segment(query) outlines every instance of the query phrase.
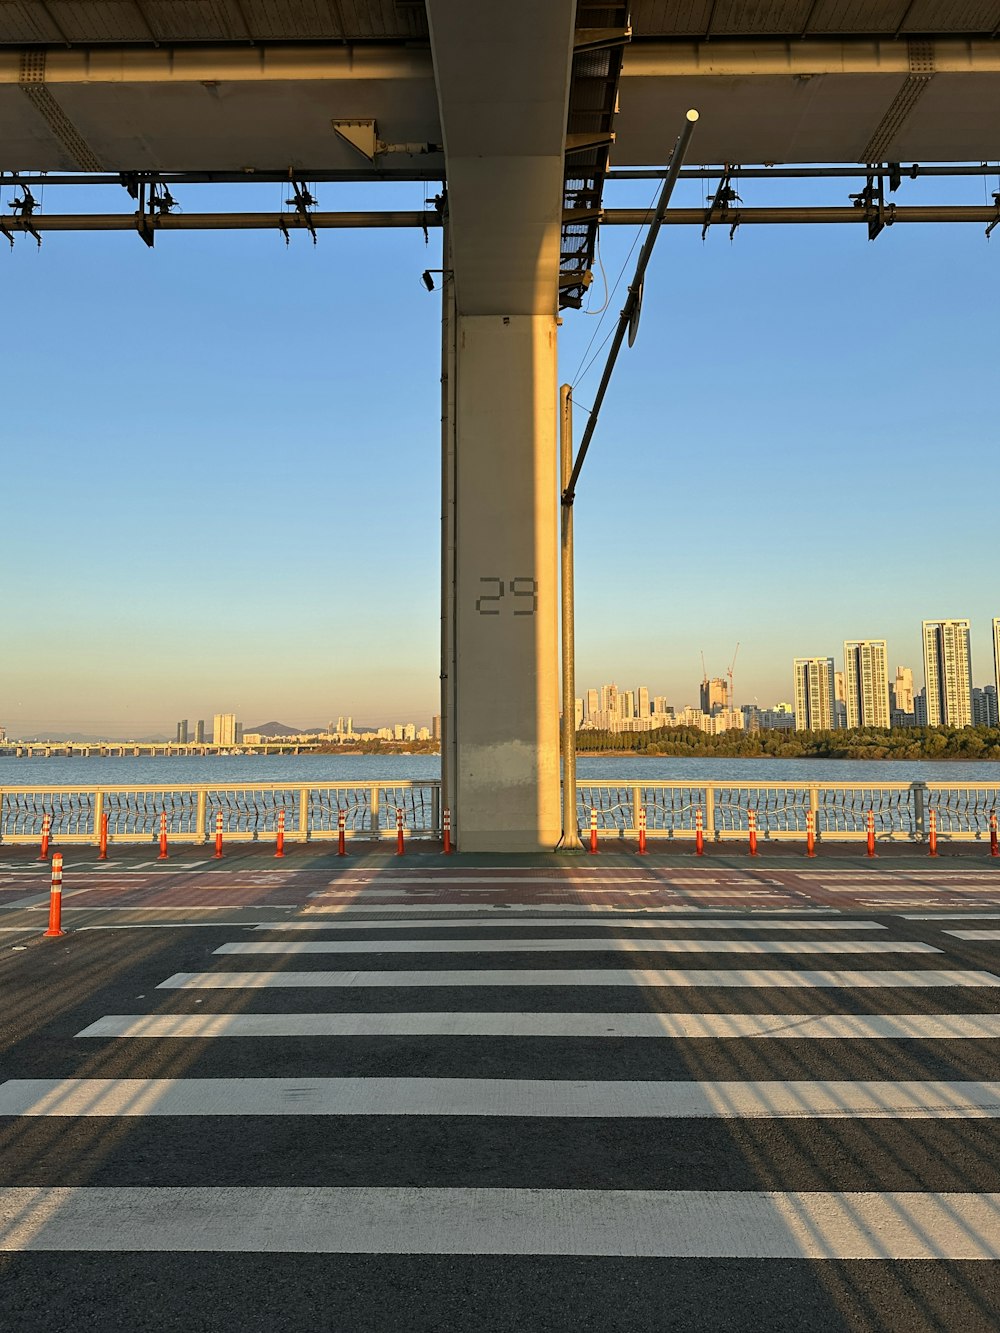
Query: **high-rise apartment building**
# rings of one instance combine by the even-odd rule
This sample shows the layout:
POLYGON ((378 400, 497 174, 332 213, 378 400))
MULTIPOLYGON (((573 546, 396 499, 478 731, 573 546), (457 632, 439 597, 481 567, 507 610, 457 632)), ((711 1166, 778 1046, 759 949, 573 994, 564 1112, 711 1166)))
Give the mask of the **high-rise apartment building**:
POLYGON ((205 741, 205 724, 204 720, 197 720, 195 728, 195 744, 203 744, 205 741))
POLYGON ((213 744, 219 746, 231 746, 238 743, 237 729, 238 725, 235 714, 215 714, 213 720, 213 744))
POLYGON ((1000 618, 993 618, 992 623, 995 688, 999 700, 1000 698, 1000 618))
POLYGON ((922 622, 923 647, 927 717, 927 725, 961 727, 972 725, 971 695, 972 691, 972 670, 970 636, 970 623, 967 618, 922 622))
POLYGON ((599 693, 597 689, 591 688, 586 691, 586 698, 585 713, 588 718, 593 718, 599 710, 600 704, 599 693))
POLYGON ((892 692, 895 702, 894 706, 901 714, 913 714, 915 694, 912 669, 904 666, 897 666, 892 692))
POLYGON ((887 663, 887 646, 885 640, 862 640, 844 642, 844 699, 846 706, 846 723, 848 728, 865 727, 889 728, 890 722, 889 695, 887 663))
POLYGON ((996 687, 991 684, 983 688, 972 688, 972 718, 974 726, 984 726, 995 727, 1000 725, 998 717, 998 693, 996 687))
POLYGON ((177 722, 176 729, 176 744, 187 744, 189 739, 188 724, 188 720, 184 719, 177 722))
POLYGON ((834 726, 835 685, 834 678, 834 659, 830 657, 794 658, 793 669, 796 729, 801 730, 832 730, 834 726))
POLYGON ((710 715, 718 711, 725 711, 728 707, 728 688, 727 681, 723 678, 714 678, 710 679, 706 677, 702 682, 700 688, 700 705, 702 712, 710 715))
POLYGON ((650 716, 650 696, 648 687, 643 686, 639 686, 636 693, 637 697, 637 713, 639 717, 645 718, 650 716))
POLYGON ((834 729, 845 729, 848 725, 847 708, 845 694, 845 676, 844 671, 834 671, 834 690, 833 723, 834 729))

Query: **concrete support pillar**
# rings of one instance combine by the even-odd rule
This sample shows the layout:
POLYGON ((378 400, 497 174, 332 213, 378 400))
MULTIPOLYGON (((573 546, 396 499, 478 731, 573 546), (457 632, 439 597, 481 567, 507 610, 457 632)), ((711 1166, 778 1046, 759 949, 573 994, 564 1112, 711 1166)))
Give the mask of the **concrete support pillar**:
POLYGON ((554 848, 560 836, 557 521, 557 397, 556 322, 553 316, 459 316, 456 355, 456 553, 455 631, 457 686, 455 691, 457 836, 461 851, 492 850, 529 851, 554 848))
POLYGON ((554 850, 560 835, 557 569, 558 547, 556 318, 564 178, 564 150, 576 0, 428 0, 427 8, 447 165, 446 287, 442 411, 443 424, 442 775, 460 852, 554 850))

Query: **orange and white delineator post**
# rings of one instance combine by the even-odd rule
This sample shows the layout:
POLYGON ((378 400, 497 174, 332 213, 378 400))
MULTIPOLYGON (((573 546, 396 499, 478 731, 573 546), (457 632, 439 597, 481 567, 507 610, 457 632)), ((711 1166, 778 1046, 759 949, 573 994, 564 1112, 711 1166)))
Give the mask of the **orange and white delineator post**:
POLYGON ((928 819, 929 826, 928 833, 928 841, 929 849, 928 853, 930 857, 937 857, 937 841, 936 810, 930 809, 928 819))
POLYGON ((1000 856, 1000 846, 998 846, 998 834, 997 815, 995 810, 991 812, 989 820, 990 844, 990 854, 993 858, 1000 856))
POLYGON ((346 811, 338 808, 338 856, 346 856, 346 811))
POLYGON ((278 812, 277 816, 276 845, 275 858, 283 858, 285 854, 284 848, 285 834, 285 811, 282 807, 278 812))
POLYGON ((159 851, 158 860, 168 859, 167 822, 167 816, 166 811, 161 811, 159 835, 159 851))
POLYGON ((103 814, 101 818, 99 841, 99 861, 106 861, 108 858, 107 848, 108 844, 108 832, 109 822, 107 814, 103 814))
POLYGON ((46 812, 43 816, 41 835, 41 840, 40 851, 38 859, 45 862, 48 858, 51 829, 51 815, 46 812))
POLYGON ((405 848, 404 833, 404 813, 403 809, 397 807, 396 812, 397 838, 397 843, 396 854, 400 856, 404 855, 405 848))
POLYGON ((443 854, 452 854, 451 831, 451 816, 450 809, 444 809, 442 816, 443 854))
POLYGON ((221 810, 216 812, 215 829, 215 848, 214 855, 215 859, 221 859, 223 856, 223 815, 221 810))
POLYGON ((867 850, 867 857, 872 858, 876 857, 875 844, 875 822, 874 811, 870 809, 867 813, 867 828, 866 832, 867 850))
POLYGON ((63 855, 57 852, 52 855, 50 899, 48 927, 44 933, 44 937, 57 937, 65 934, 61 927, 62 883, 63 855))
POLYGON ((696 855, 700 857, 704 855, 704 842, 703 815, 700 805, 695 812, 695 847, 696 855))
POLYGON ((816 856, 815 847, 815 836, 813 811, 810 809, 806 811, 806 843, 807 847, 806 854, 807 858, 813 858, 816 856))
POLYGON ((638 827, 638 855, 647 855, 647 847, 646 843, 647 837, 647 820, 646 811, 644 806, 640 806, 637 817, 638 827))
POLYGON ((589 854, 598 854, 597 814, 596 808, 591 808, 590 821, 590 827, 589 854))
POLYGON ((757 842, 756 811, 752 807, 748 812, 749 855, 752 857, 757 857, 757 842))

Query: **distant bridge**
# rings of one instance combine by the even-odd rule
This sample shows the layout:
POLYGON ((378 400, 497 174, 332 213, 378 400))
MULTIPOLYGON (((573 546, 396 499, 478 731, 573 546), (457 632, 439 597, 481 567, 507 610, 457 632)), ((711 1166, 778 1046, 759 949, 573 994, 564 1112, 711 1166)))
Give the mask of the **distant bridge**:
POLYGON ((318 751, 320 747, 319 742, 286 741, 276 739, 266 742, 228 747, 204 743, 109 741, 88 742, 44 741, 21 742, 3 747, 0 753, 18 758, 81 757, 169 756, 174 757, 221 755, 249 755, 298 754, 318 751))

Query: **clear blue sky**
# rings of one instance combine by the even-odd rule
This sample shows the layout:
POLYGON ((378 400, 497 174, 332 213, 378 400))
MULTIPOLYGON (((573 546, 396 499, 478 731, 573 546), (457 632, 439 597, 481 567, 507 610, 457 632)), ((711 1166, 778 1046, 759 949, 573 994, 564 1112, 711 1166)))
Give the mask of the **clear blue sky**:
MULTIPOLYGON (((427 720, 438 709, 439 303, 419 282, 424 267, 441 267, 437 235, 376 231, 321 233, 318 246, 265 233, 162 235, 152 253, 132 234, 56 234, 0 252, 5 321, 0 618, 0 723, 18 735, 64 731, 132 735, 172 732, 175 719, 235 710, 248 725, 273 718, 310 726, 348 712, 358 721, 427 720)), ((788 698, 793 655, 841 654, 844 637, 887 637, 891 662, 918 667, 921 618, 971 616, 975 683, 992 680, 989 619, 1000 612, 996 548, 1000 230, 989 244, 981 227, 895 227, 870 244, 862 228, 742 228, 731 245, 725 230, 665 229, 648 274, 640 338, 621 358, 576 500, 579 693, 608 679, 664 694, 678 707, 696 700, 702 648, 711 674, 723 674, 738 641, 736 700, 788 698)), ((410 185, 365 191, 318 187, 323 208, 419 207, 428 189, 410 185)), ((848 183, 740 188, 746 202, 846 201, 848 183)), ((598 318, 567 311, 561 335, 561 378, 573 382, 598 318)), ((185 207, 279 207, 280 186, 245 193, 189 191, 185 207)), ((903 186, 906 200, 984 201, 984 183, 903 186)), ((605 227, 601 252, 609 283, 617 277, 636 234, 605 227)), ((49 187, 44 207, 62 212, 95 201, 49 187)), ((648 203, 653 185, 608 191, 609 204, 648 203)), ((575 392, 588 405, 605 358, 602 352, 575 392)), ((625 291, 619 288, 593 347, 611 330, 625 291)), ((707 190, 684 183, 674 202, 693 205, 707 190)), ((128 205, 124 192, 100 195, 101 211, 128 205)))

